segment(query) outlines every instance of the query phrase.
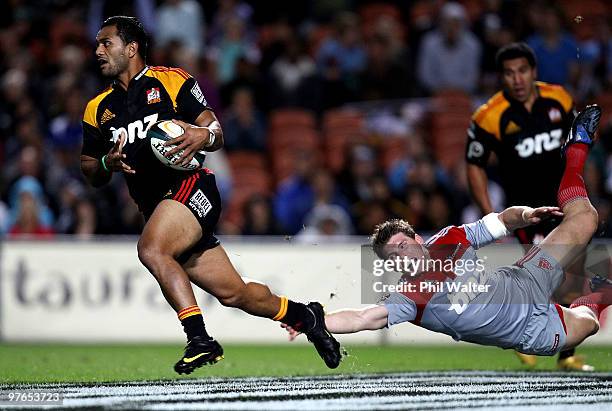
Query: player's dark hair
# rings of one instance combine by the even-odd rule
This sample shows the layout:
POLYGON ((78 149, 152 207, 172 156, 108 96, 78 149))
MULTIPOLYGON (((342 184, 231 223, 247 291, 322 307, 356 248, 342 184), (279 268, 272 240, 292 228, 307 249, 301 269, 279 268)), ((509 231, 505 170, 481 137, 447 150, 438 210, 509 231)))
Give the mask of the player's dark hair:
POLYGON ((505 61, 520 58, 526 58, 530 66, 534 69, 537 65, 536 57, 533 50, 530 46, 523 42, 517 42, 506 45, 497 51, 495 59, 497 70, 502 73, 503 69, 503 64, 505 61))
POLYGON ((102 24, 101 28, 109 26, 115 26, 117 30, 118 35, 126 45, 132 42, 136 42, 138 45, 138 53, 145 61, 146 59, 148 43, 148 37, 143 25, 136 17, 126 16, 113 16, 106 19, 102 24))
POLYGON ((415 240, 416 234, 412 226, 407 221, 400 219, 391 219, 377 225, 376 226, 370 240, 375 253, 381 258, 386 258, 383 252, 383 248, 393 235, 401 232, 415 240))

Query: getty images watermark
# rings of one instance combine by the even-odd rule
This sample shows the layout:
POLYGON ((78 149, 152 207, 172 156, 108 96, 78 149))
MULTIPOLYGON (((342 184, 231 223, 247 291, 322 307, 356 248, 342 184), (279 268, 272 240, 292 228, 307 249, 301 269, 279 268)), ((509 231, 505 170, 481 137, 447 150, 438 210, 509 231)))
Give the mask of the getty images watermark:
POLYGON ((372 275, 381 279, 372 283, 372 290, 377 293, 400 292, 415 292, 428 293, 445 292, 452 293, 461 292, 465 293, 482 292, 488 292, 491 285, 482 283, 478 281, 485 269, 485 257, 472 260, 456 260, 452 258, 440 259, 433 259, 425 256, 415 257, 401 256, 397 255, 391 258, 383 259, 377 258, 372 261, 372 275), (439 273, 444 274, 444 279, 416 278, 425 273, 439 273), (479 276, 470 276, 464 281, 447 281, 449 276, 458 277, 463 277, 467 273, 475 273, 479 276), (387 283, 388 274, 400 274, 402 278, 396 283, 387 283))
POLYGON ((386 246, 377 254, 371 245, 363 245, 361 255, 361 302, 365 304, 376 304, 392 293, 400 293, 419 304, 440 304, 459 313, 464 312, 469 305, 546 304, 550 304, 550 295, 545 292, 531 292, 540 289, 542 282, 564 278, 565 284, 576 285, 570 292, 582 292, 582 284, 595 275, 612 278, 612 246, 595 242, 583 251, 584 264, 579 267, 570 266, 565 269, 554 259, 553 255, 560 255, 575 245, 556 244, 534 252, 527 252, 519 243, 491 244, 478 249, 461 244, 386 246))
MULTIPOLYGON (((489 299, 485 297, 495 289, 490 279, 491 271, 486 268, 487 256, 479 256, 458 244, 429 246, 425 249, 419 245, 399 246, 395 249, 385 246, 385 259, 378 256, 370 246, 362 246, 361 285, 362 303, 367 304, 377 303, 389 293, 416 294, 444 294, 443 298, 435 299, 436 303, 449 304, 453 310, 463 311, 468 303, 480 303, 489 299)), ((417 299, 421 297, 413 295, 417 299)))

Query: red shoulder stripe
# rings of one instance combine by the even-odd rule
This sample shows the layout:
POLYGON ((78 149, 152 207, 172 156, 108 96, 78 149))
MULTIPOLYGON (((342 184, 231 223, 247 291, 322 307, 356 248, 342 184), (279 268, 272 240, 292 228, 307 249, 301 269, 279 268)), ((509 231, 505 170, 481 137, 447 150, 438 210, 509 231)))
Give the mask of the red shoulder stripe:
POLYGON ((176 68, 177 72, 183 75, 186 79, 190 77, 189 73, 188 73, 184 70, 180 68, 176 68))
POLYGON ((177 74, 183 78, 186 79, 188 78, 186 74, 180 70, 176 69, 171 69, 169 70, 177 74))
POLYGON ((177 74, 183 78, 187 80, 190 76, 188 73, 181 69, 177 68, 170 68, 162 66, 154 66, 149 68, 153 71, 160 72, 172 72, 177 74))

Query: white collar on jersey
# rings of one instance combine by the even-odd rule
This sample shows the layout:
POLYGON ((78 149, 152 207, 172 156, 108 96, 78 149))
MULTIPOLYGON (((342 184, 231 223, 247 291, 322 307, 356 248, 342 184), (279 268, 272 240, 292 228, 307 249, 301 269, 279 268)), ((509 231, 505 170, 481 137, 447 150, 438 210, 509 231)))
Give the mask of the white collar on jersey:
POLYGON ((145 66, 134 78, 134 80, 138 80, 148 71, 149 67, 150 66, 146 65, 145 66))

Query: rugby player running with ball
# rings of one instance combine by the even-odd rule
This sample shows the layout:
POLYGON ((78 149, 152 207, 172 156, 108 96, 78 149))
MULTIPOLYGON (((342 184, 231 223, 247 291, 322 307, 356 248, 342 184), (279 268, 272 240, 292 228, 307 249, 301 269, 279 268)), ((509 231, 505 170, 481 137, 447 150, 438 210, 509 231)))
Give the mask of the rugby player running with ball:
POLYGON ((219 122, 194 78, 180 68, 152 67, 146 65, 147 35, 141 23, 135 17, 113 16, 104 21, 96 38, 96 57, 103 75, 113 80, 111 86, 87 103, 83 120, 82 171, 92 185, 98 187, 109 182, 113 173, 123 173, 131 195, 147 220, 137 246, 139 259, 156 279, 165 298, 176 312, 187 336, 188 342, 183 356, 173 367, 178 374, 187 374, 207 363, 212 364, 223 358, 222 346, 208 334, 192 288, 193 283, 217 298, 223 305, 238 308, 250 314, 283 322, 305 333, 329 368, 336 368, 340 361, 339 344, 325 328, 323 308, 319 303, 302 304, 271 293, 268 287, 256 282, 245 282, 236 271, 214 233, 221 211, 220 198, 213 173, 207 169, 188 171, 176 170, 165 166, 155 157, 147 140, 147 127, 160 120, 172 120, 185 130, 183 134, 166 143, 177 146, 168 153, 168 157, 183 152, 175 164, 188 164, 198 150, 215 151, 223 147, 223 133, 219 122))

